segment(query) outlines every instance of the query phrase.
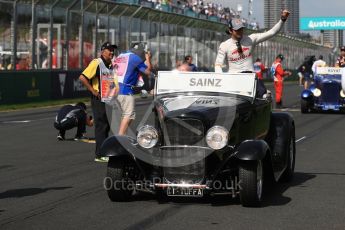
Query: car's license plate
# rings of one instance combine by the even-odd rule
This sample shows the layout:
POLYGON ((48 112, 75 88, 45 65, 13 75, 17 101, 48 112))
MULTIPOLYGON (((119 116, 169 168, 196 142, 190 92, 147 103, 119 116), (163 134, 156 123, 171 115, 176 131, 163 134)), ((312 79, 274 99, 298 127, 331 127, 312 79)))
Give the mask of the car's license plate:
POLYGON ((203 195, 203 189, 199 188, 191 188, 173 187, 168 187, 167 190, 167 195, 170 196, 185 196, 202 197, 203 195))
POLYGON ((333 105, 324 105, 324 110, 334 110, 335 108, 335 106, 333 105))

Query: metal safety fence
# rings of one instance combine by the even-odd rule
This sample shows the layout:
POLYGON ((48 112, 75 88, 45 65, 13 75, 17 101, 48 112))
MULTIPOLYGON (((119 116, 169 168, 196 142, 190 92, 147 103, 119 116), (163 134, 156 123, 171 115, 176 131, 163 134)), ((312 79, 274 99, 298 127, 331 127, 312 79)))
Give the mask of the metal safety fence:
MULTIPOLYGON (((201 70, 208 71, 214 70, 214 63, 220 43, 229 37, 225 32, 227 27, 226 23, 212 19, 205 19, 189 16, 177 11, 168 11, 154 9, 146 5, 130 4, 113 1, 79 0, 18 0, 10 1, 0 0, 0 66, 2 70, 35 70, 46 69, 75 70, 84 68, 91 60, 99 55, 100 47, 103 42, 109 41, 119 46, 118 52, 128 49, 133 43, 140 42, 146 43, 152 54, 152 63, 156 69, 165 70, 174 68, 177 62, 183 59, 184 55, 192 55, 195 63, 201 70)), ((270 65, 278 53, 282 53, 287 58, 283 65, 290 69, 296 69, 303 61, 305 56, 322 54, 331 66, 335 58, 332 49, 288 36, 280 35, 268 41, 259 44, 253 54, 254 58, 260 57, 266 65, 270 65)), ((247 29, 246 33, 258 32, 247 29)))

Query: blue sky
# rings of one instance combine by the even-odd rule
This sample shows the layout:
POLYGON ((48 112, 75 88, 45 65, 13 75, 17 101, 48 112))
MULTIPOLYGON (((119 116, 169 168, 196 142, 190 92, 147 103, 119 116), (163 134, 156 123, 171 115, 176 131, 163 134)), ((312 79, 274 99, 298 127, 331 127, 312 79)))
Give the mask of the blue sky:
MULTIPOLYGON (((313 17, 330 16, 334 16, 345 17, 345 0, 299 0, 300 4, 300 17, 313 17)), ((248 4, 249 0, 206 0, 206 2, 211 2, 220 3, 224 6, 229 6, 235 9, 237 8, 237 4, 242 4, 243 8, 243 14, 242 12, 243 17, 247 17, 248 13, 248 4)), ((260 26, 263 26, 263 14, 264 0, 253 0, 253 17, 259 22, 260 26)))

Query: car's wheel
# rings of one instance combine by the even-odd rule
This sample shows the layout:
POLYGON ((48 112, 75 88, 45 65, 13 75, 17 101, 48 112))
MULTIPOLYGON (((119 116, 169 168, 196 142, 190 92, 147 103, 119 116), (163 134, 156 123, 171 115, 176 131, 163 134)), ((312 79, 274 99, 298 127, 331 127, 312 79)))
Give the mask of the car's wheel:
POLYGON ((256 207, 260 205, 262 199, 263 183, 263 164, 261 160, 257 161, 244 161, 240 163, 239 169, 240 199, 242 205, 246 207, 256 207))
POLYGON ((282 182, 288 182, 292 180, 294 172, 295 164, 296 149, 295 138, 295 131, 294 127, 292 127, 289 138, 289 143, 287 146, 286 153, 287 151, 287 164, 286 168, 279 181, 282 182))
POLYGON ((308 103, 306 100, 301 100, 301 113, 308 113, 309 112, 308 103))
POLYGON ((107 171, 107 176, 105 180, 105 187, 107 191, 108 196, 111 201, 117 201, 119 202, 124 201, 128 201, 130 198, 133 192, 134 187, 133 189, 134 184, 132 183, 133 181, 127 176, 129 175, 127 162, 129 162, 122 158, 118 158, 110 157, 108 164, 107 171))

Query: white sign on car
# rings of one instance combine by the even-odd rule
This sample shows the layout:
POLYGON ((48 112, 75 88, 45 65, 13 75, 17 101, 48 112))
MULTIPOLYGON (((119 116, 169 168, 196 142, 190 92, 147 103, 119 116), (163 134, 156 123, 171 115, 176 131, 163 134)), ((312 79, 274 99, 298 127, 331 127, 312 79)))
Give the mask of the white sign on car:
POLYGON ((316 75, 328 75, 326 74, 335 75, 341 75, 343 71, 343 68, 333 67, 317 67, 316 73, 318 74, 316 75))
POLYGON ((203 72, 186 72, 164 71, 159 71, 157 80, 156 85, 156 95, 162 94, 180 92, 207 92, 228 93, 246 96, 251 97, 255 97, 256 88, 255 73, 225 73, 203 72))

